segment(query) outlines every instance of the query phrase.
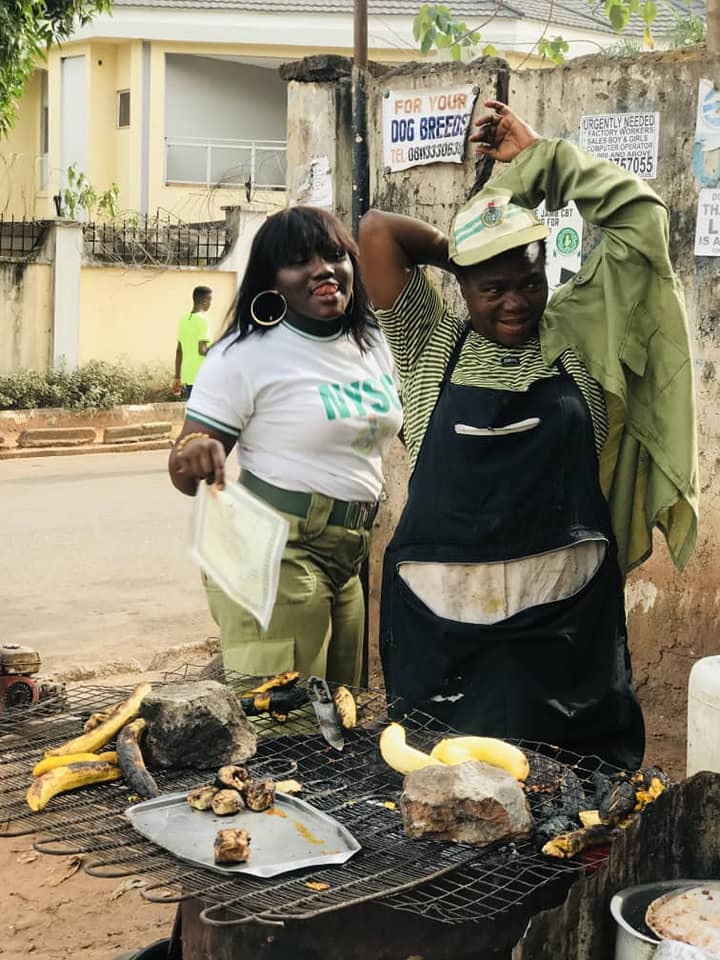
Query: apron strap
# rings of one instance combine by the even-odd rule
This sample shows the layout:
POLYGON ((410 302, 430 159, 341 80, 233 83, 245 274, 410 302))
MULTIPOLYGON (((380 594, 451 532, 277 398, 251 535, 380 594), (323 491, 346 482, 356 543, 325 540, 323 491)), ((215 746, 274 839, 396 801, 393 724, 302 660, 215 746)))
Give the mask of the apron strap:
POLYGON ((451 378, 452 374, 460 356, 461 351, 471 329, 471 325, 469 322, 463 330, 451 354, 442 379, 440 383, 440 390, 438 395, 438 399, 444 388, 451 378))

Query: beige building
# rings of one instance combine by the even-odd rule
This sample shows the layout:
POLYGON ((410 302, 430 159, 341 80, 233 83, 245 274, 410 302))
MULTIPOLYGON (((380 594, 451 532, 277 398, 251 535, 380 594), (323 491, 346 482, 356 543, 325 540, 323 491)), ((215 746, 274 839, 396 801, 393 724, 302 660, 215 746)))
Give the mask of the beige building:
MULTIPOLYGON (((74 164, 100 192, 117 183, 121 210, 151 215, 168 213, 188 222, 222 219, 221 206, 234 204, 261 213, 285 204, 286 93, 277 69, 284 62, 319 53, 351 55, 353 38, 352 0, 115 0, 112 14, 97 17, 60 48, 54 48, 35 73, 22 100, 17 125, 0 147, 0 213, 21 218, 56 216, 54 197, 66 185, 67 169, 74 164)), ((617 40, 600 13, 593 14, 585 0, 570 0, 555 6, 547 0, 497 6, 493 0, 453 0, 452 13, 473 27, 482 21, 482 44, 490 43, 514 66, 540 64, 536 51, 540 37, 562 34, 573 56, 593 52, 617 40)), ((420 0, 370 0, 368 34, 370 59, 391 65, 420 58, 411 25, 420 0)))

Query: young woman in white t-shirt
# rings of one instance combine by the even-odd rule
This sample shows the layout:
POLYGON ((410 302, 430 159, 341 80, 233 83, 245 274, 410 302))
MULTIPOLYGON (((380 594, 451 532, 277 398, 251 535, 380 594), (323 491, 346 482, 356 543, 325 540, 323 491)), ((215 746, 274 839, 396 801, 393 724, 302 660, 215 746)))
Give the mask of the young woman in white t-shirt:
POLYGON ((368 551, 370 533, 382 487, 382 456, 401 425, 401 411, 390 352, 372 317, 357 266, 357 246, 339 219, 321 209, 298 206, 269 217, 254 238, 244 279, 231 310, 229 328, 210 350, 196 380, 184 424, 170 456, 169 471, 173 484, 185 494, 194 495, 201 480, 223 484, 226 457, 236 445, 240 464, 240 482, 287 517, 291 530, 283 557, 277 598, 268 630, 264 632, 250 614, 227 597, 215 583, 204 577, 211 613, 220 627, 224 669, 259 676, 292 669, 352 685, 359 682, 365 609, 358 571, 368 551))

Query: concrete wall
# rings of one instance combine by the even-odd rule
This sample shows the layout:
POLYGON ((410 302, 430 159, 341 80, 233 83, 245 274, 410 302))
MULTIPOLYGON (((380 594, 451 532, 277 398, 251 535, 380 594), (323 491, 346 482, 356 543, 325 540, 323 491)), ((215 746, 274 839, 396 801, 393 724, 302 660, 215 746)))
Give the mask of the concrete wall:
MULTIPOLYGON (((671 243, 674 262, 685 292, 695 352, 702 501, 698 547, 687 569, 682 575, 673 568, 662 539, 658 534, 654 556, 630 576, 627 586, 628 625, 636 681, 648 720, 648 754, 653 755, 653 737, 674 740, 676 757, 683 753, 687 685, 690 668, 698 657, 720 652, 720 433, 720 258, 694 257, 693 244, 699 185, 691 172, 699 78, 720 78, 720 57, 709 58, 702 51, 644 55, 635 59, 583 58, 555 70, 526 70, 509 73, 509 104, 544 135, 578 139, 580 116, 598 113, 659 111, 660 117, 659 174, 653 185, 671 208, 671 243)), ((479 89, 478 103, 494 94, 500 63, 489 60, 468 66, 414 64, 396 68, 371 81, 369 97, 369 130, 372 203, 380 208, 422 217, 446 229, 457 206, 473 193, 477 170, 469 148, 464 165, 439 164, 386 174, 382 154, 381 105, 384 89, 434 88, 472 81, 479 89)), ((303 153, 297 149, 335 141, 335 134, 319 126, 330 101, 322 83, 306 91, 294 91, 303 84, 290 83, 290 98, 306 107, 300 117, 290 116, 289 156, 303 153)), ((380 517, 371 560, 371 599, 377 600, 379 564, 384 546, 402 508, 407 472, 404 454, 398 443, 386 465, 390 496, 380 517)), ((371 609, 371 640, 376 639, 377 609, 371 609)), ((446 293, 456 299, 453 281, 445 280, 446 293)), ((348 132, 342 128, 336 138, 342 142, 348 132)))
POLYGON ((52 273, 50 264, 15 260, 0 260, 0 344, 0 375, 5 375, 20 369, 44 369, 48 367, 51 350, 52 322, 52 273))
POLYGON ((119 266, 96 266, 84 264, 80 276, 79 358, 81 364, 91 359, 114 361, 121 359, 132 364, 160 363, 170 367, 174 361, 178 319, 192 307, 191 290, 198 285, 208 285, 214 290, 214 296, 210 316, 212 335, 216 336, 224 326, 224 317, 235 293, 236 273, 223 270, 135 268, 119 266))

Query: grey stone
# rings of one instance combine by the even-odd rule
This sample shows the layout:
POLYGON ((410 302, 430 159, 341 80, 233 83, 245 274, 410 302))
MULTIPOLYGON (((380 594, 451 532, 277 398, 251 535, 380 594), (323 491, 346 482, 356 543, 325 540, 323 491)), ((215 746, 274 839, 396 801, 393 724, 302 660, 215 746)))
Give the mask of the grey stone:
POLYGON ((148 765, 168 768, 194 767, 199 768, 216 768, 228 763, 243 763, 255 754, 257 745, 256 736, 237 698, 227 686, 212 680, 204 680, 169 685, 154 690, 145 698, 141 706, 140 715, 146 720, 148 727, 143 749, 148 765))
POLYGON ((478 761, 469 761, 458 765, 428 767, 410 773, 406 776, 400 804, 406 835, 411 838, 427 838, 465 842, 482 846, 527 835, 533 827, 533 820, 523 789, 513 776, 501 769, 478 761))

